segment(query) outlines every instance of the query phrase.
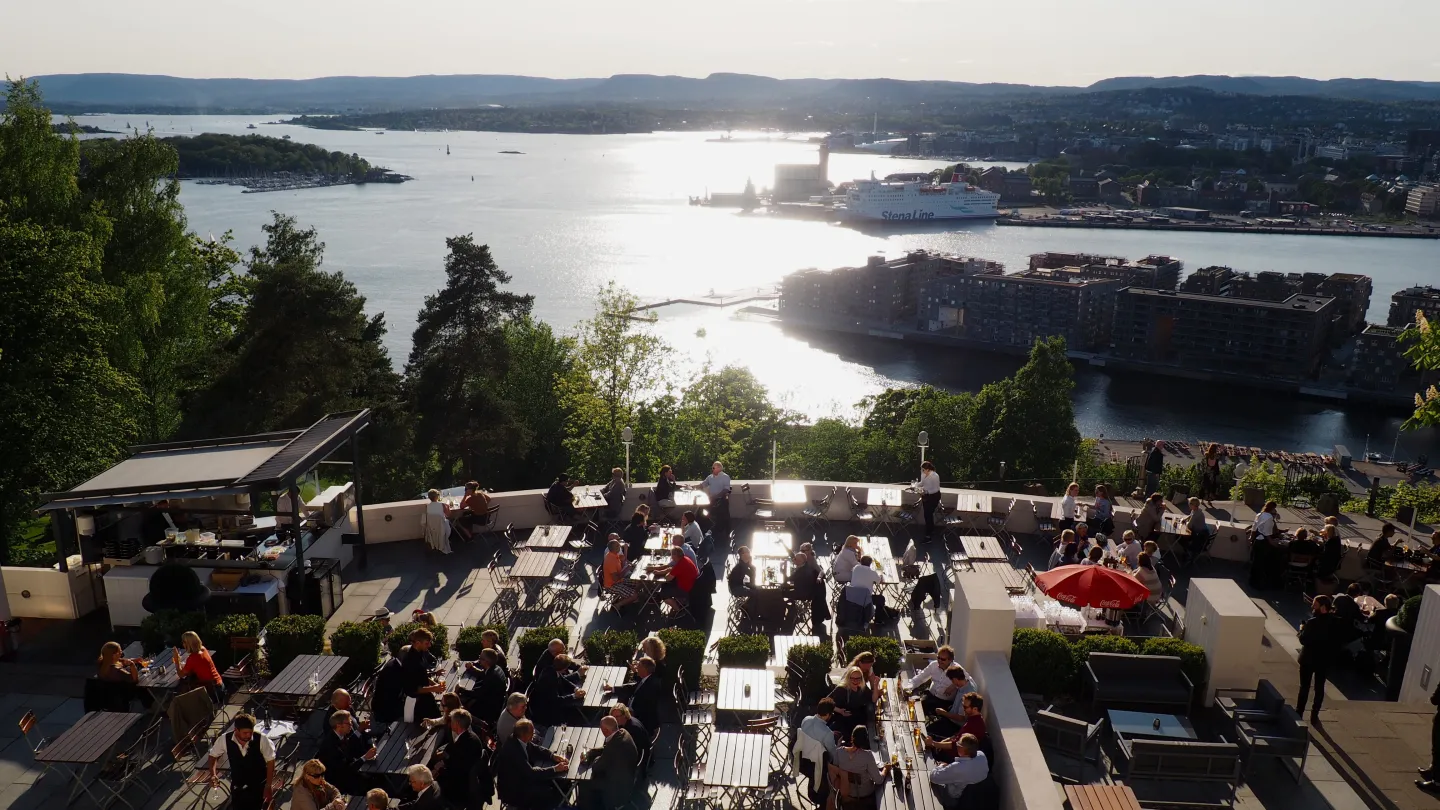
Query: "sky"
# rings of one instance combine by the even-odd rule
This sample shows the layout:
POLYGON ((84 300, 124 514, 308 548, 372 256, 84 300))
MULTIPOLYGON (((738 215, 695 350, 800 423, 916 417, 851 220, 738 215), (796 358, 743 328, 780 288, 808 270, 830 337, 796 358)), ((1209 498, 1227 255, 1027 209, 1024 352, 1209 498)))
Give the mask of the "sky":
POLYGON ((779 77, 892 78, 1082 86, 1110 76, 1215 74, 1377 78, 1440 81, 1440 50, 1435 45, 1440 3, 1430 0, 1203 0, 1035 0, 1019 3, 976 3, 959 0, 422 0, 330 0, 70 0, 61 4, 7 0, 0 21, 0 69, 13 77, 86 72, 148 73, 192 77, 304 78, 335 75, 516 74, 563 78, 645 73, 703 76, 713 72, 743 72, 779 77))

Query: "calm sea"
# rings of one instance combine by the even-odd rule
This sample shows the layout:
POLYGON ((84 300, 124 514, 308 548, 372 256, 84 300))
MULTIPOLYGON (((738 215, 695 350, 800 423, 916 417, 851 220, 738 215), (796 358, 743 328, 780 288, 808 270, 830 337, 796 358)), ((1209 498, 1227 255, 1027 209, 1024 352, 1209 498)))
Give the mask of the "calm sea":
MULTIPOLYGON (((105 116, 76 119, 109 130, 152 127, 158 135, 216 133, 283 135, 361 157, 417 179, 399 186, 353 186, 247 195, 237 187, 185 184, 182 194, 192 229, 203 235, 233 231, 241 249, 257 242, 272 209, 316 227, 326 244, 326 267, 344 271, 391 324, 388 347, 398 365, 407 357, 414 318, 425 297, 443 284, 444 238, 469 232, 488 245, 517 290, 535 294, 537 316, 565 329, 592 314, 595 289, 612 279, 646 300, 772 289, 785 274, 799 268, 844 266, 921 247, 996 260, 1021 269, 1030 254, 1051 249, 1133 257, 1160 252, 1182 258, 1188 270, 1218 263, 1249 271, 1359 272, 1376 279, 1369 319, 1384 321, 1392 291, 1438 279, 1440 244, 1431 240, 1054 230, 997 227, 987 222, 868 233, 825 223, 691 207, 687 197, 772 184, 775 163, 814 162, 816 148, 802 139, 711 142, 714 133, 580 136, 458 132, 334 132, 263 123, 286 116, 105 116)), ((889 385, 923 382, 969 391, 1014 369, 1012 359, 848 338, 789 333, 776 325, 725 310, 679 307, 662 310, 659 332, 675 347, 684 373, 733 363, 748 366, 781 403, 812 416, 851 414, 856 401, 889 385)), ((1268 397, 1262 393, 1179 381, 1155 382, 1086 369, 1078 375, 1077 417, 1086 435, 1228 441, 1267 447, 1322 451, 1343 442, 1358 456, 1370 435, 1370 449, 1389 453, 1401 417, 1367 408, 1268 397)), ((942 163, 860 155, 833 155, 831 181, 938 167, 942 163)), ((1435 451, 1440 444, 1429 432, 1403 435, 1400 455, 1435 451)))

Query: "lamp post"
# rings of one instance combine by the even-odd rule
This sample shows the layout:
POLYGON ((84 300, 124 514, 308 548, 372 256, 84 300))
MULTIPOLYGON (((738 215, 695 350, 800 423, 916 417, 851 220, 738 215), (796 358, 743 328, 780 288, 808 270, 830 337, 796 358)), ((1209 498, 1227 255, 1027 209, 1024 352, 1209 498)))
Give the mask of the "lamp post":
POLYGON ((630 482, 630 450, 633 439, 633 431, 628 425, 622 429, 622 442, 625 447, 626 456, 625 473, 625 479, 627 486, 630 482))
POLYGON ((923 430, 918 433, 917 441, 920 451, 920 459, 922 466, 925 460, 925 455, 926 449, 929 443, 929 439, 928 432, 923 430))

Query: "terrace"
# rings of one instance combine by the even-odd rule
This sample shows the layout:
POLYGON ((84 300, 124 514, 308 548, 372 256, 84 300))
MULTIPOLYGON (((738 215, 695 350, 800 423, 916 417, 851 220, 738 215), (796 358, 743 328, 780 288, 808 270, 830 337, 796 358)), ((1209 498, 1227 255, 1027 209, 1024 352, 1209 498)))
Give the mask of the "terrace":
MULTIPOLYGON (((699 628, 708 638, 699 665, 694 706, 664 704, 653 766, 633 800, 638 807, 741 806, 760 800, 811 808, 810 779, 790 763, 788 728, 811 710, 816 694, 752 689, 752 707, 727 694, 756 668, 786 682, 785 648, 807 636, 843 656, 845 640, 863 632, 905 641, 898 678, 907 679, 926 663, 925 641, 952 644, 985 702, 994 790, 986 807, 1083 809, 1093 797, 1076 787, 1132 788, 1142 807, 1229 801, 1246 808, 1418 806, 1427 800, 1398 774, 1428 760, 1428 705, 1374 703, 1375 681, 1343 676, 1331 686, 1324 714, 1297 756, 1283 767, 1224 748, 1238 729, 1213 700, 1217 688, 1249 687, 1266 678, 1290 701, 1298 690, 1295 625, 1305 613, 1300 593, 1249 589, 1244 531, 1252 514, 1242 504, 1222 503, 1210 514, 1220 531, 1206 559, 1174 570, 1159 609, 1125 621, 1128 638, 1181 636, 1206 648, 1208 676, 1185 705, 1162 709, 1111 696, 1109 676, 1125 681, 1126 661, 1101 669, 1103 699, 1065 688, 1047 698, 1021 690, 1010 664, 1018 606, 1048 600, 1036 591, 1030 569, 1042 571, 1050 555, 1059 498, 946 489, 944 531, 925 544, 914 495, 895 485, 808 481, 737 481, 730 508, 734 534, 704 550, 719 580, 708 607, 692 596, 687 615, 672 615, 656 605, 615 611, 597 584, 602 552, 593 542, 605 518, 597 508, 557 531, 538 491, 497 493, 494 529, 444 555, 428 551, 420 537, 425 501, 365 505, 365 554, 344 570, 343 600, 327 619, 327 633, 386 608, 402 622, 415 610, 430 612, 454 640, 465 626, 504 625, 515 638, 527 627, 568 627, 569 650, 601 664, 583 641, 600 630, 629 629, 640 635, 667 627, 699 628), (887 573, 884 590, 901 615, 870 630, 813 621, 808 628, 782 597, 766 608, 767 574, 757 574, 747 605, 731 597, 724 578, 744 545, 758 558, 811 540, 826 572, 847 535, 867 537, 864 547, 887 573), (1167 765, 1140 720, 1163 717, 1165 729, 1210 745, 1203 776, 1167 765), (713 644, 722 638, 753 633, 774 638, 765 666, 722 660, 713 644), (938 592, 907 613, 917 580, 899 574, 913 540, 923 575, 935 575, 938 592), (1083 761, 1066 755, 1070 729, 1106 721, 1083 761), (746 733, 764 736, 772 745, 747 746, 746 733)), ((95 649, 112 634, 103 612, 77 621, 27 621, 25 643, 15 663, 0 665, 8 690, 0 700, 8 742, 0 755, 0 808, 60 807, 73 783, 61 769, 36 764, 31 743, 57 738, 85 716, 80 693, 95 649), (31 711, 37 722, 24 736, 18 723, 31 711)), ((884 785, 878 794, 880 806, 940 807, 927 782, 936 760, 908 743, 915 726, 895 678, 887 677, 888 702, 875 724, 879 755, 895 754, 912 777, 910 786, 884 785)), ((187 751, 173 758, 167 724, 139 783, 119 783, 121 801, 135 809, 213 806, 208 791, 188 781, 194 769, 187 751)), ((1346 515, 1342 580, 1364 577, 1363 549, 1379 527, 1376 521, 1346 515)), ((246 704, 264 703, 264 696, 232 694, 207 728, 212 735, 246 704)), ((280 746, 290 768, 313 753, 314 740, 296 733, 280 746)), ((648 484, 631 488, 620 515, 653 500, 648 484)), ((1286 510, 1281 524, 1319 526, 1319 514, 1286 510)), ((1116 511, 1117 534, 1132 524, 1139 506, 1122 502, 1116 511)), ((825 602, 834 612, 843 595, 829 576, 825 602)), ((656 522, 666 526, 684 508, 656 509, 656 522)), ((101 805, 82 793, 73 806, 101 805)), ((579 740, 580 714, 569 736, 579 740)), ((520 649, 511 641, 511 667, 520 649)))

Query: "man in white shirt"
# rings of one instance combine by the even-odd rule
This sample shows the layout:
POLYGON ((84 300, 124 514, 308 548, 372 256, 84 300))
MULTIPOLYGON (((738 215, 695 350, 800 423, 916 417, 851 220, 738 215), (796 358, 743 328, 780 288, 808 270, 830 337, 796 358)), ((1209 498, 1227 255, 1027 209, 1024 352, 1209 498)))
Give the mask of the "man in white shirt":
POLYGON ((933 714, 937 708, 948 708, 953 702, 957 689, 946 674, 954 662, 954 652, 952 647, 946 645, 938 648, 936 659, 930 662, 911 682, 912 689, 917 694, 928 685, 922 704, 927 714, 933 714))
POLYGON ((852 587, 862 588, 872 596, 874 595, 874 585, 883 582, 883 574, 873 567, 873 559, 867 555, 861 558, 859 562, 852 570, 848 585, 852 587))
POLYGON ((1118 549, 1120 555, 1124 560, 1128 568, 1133 569, 1137 567, 1139 555, 1143 549, 1138 540, 1136 533, 1132 530, 1126 530, 1122 537, 1122 542, 1118 549))
POLYGON ((233 729, 230 733, 221 735, 209 749, 208 776, 213 781, 218 781, 218 765, 221 758, 226 758, 231 784, 231 809, 236 810, 262 810, 271 800, 274 786, 275 766, 275 749, 270 739, 255 733, 255 718, 243 713, 236 716, 232 724, 233 729))
POLYGON ((930 772, 930 783, 944 788, 947 800, 946 807, 954 807, 967 787, 984 781, 989 774, 989 765, 984 753, 979 751, 979 743, 972 734, 964 734, 959 738, 955 760, 930 772))
POLYGON ((842 584, 849 583, 854 568, 859 562, 859 555, 858 550, 860 541, 857 536, 852 535, 847 538, 843 547, 836 555, 832 564, 832 573, 836 582, 842 584))
POLYGON ((934 527, 934 514, 941 501, 941 491, 940 480, 933 464, 929 461, 924 461, 921 466, 920 486, 922 495, 922 503, 926 532, 925 536, 927 540, 931 539, 934 527))
POLYGON ((712 473, 703 480, 701 486, 710 498, 710 515, 713 523, 712 536, 721 539, 727 539, 730 531, 729 502, 731 487, 731 477, 723 469, 721 462, 717 461, 712 464, 712 473))

